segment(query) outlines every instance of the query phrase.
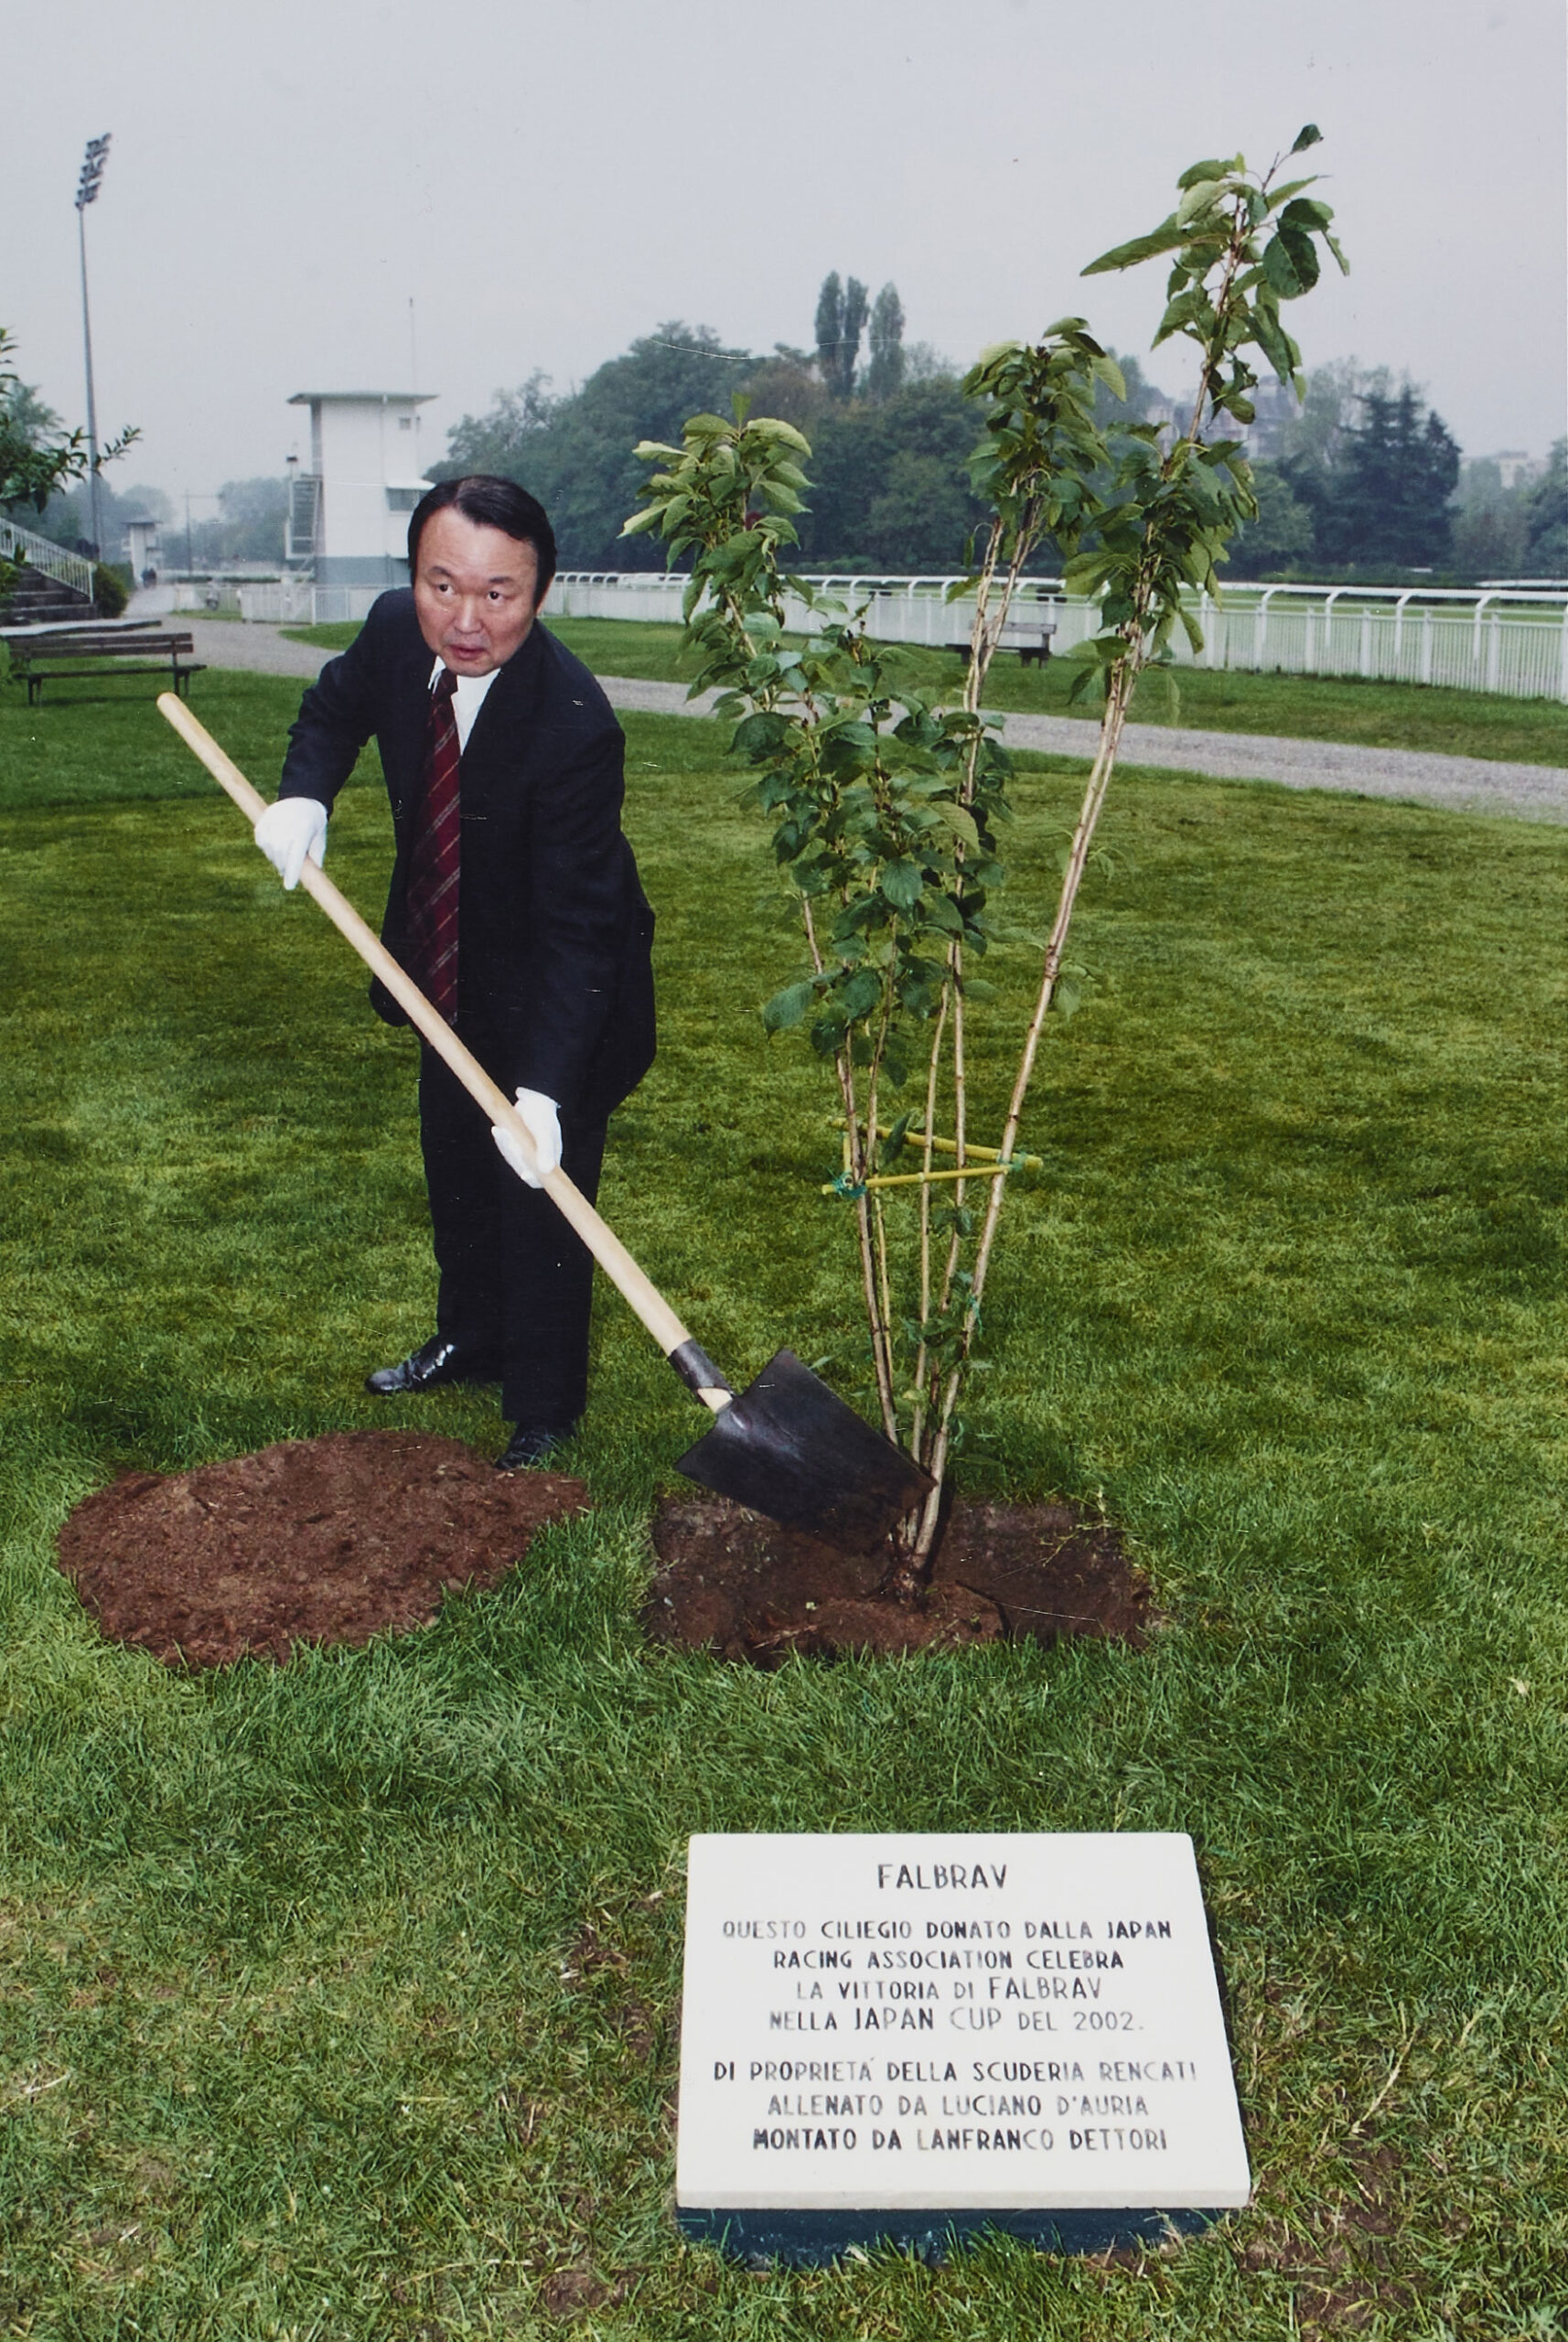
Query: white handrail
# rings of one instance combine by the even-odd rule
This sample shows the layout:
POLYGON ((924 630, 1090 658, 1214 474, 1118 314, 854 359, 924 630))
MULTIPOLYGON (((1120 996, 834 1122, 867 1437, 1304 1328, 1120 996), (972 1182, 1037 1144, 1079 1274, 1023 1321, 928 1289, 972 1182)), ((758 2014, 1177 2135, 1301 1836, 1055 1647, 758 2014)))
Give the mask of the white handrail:
POLYGON ((0 516, 0 558, 23 563, 91 600, 93 588, 92 564, 87 559, 0 516))

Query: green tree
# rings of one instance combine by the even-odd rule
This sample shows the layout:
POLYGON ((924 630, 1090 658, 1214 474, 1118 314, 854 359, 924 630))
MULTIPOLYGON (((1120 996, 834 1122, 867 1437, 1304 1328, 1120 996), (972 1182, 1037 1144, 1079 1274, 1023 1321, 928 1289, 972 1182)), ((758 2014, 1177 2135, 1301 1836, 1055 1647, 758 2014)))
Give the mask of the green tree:
POLYGON ((817 567, 955 571, 964 566, 964 543, 987 515, 969 485, 967 465, 973 443, 973 411, 957 380, 940 378, 909 385, 880 405, 860 401, 826 406, 812 435, 813 466, 810 508, 799 517, 799 541, 803 560, 817 567))
POLYGON ((1327 477, 1340 460, 1347 438, 1358 417, 1363 397, 1370 392, 1389 396, 1394 388, 1393 375, 1387 367, 1366 369, 1353 359, 1328 361, 1306 373, 1302 395, 1292 412, 1287 412, 1279 434, 1278 459, 1296 471, 1327 477))
POLYGON ((1282 466, 1293 491, 1312 511, 1317 558, 1338 567, 1430 567, 1445 564, 1451 550, 1452 517, 1449 502, 1459 478, 1460 450, 1440 417, 1428 411, 1419 392, 1407 382, 1396 392, 1370 387, 1357 393, 1358 419, 1338 428, 1326 460, 1314 466, 1288 457, 1282 466))
POLYGON ((628 451, 640 438, 671 434, 693 409, 727 406, 736 385, 757 362, 748 353, 727 350, 710 328, 669 321, 596 370, 575 393, 550 401, 537 374, 520 392, 498 393, 497 404, 482 417, 464 416, 450 435, 448 458, 431 468, 439 478, 482 469, 517 479, 539 498, 552 516, 564 567, 645 566, 657 558, 650 548, 619 546, 621 517, 636 492, 640 471, 628 451))
MULTIPOLYGON (((80 431, 64 432, 59 417, 38 399, 36 390, 23 382, 10 361, 16 346, 8 332, 0 328, 0 511, 28 510, 40 519, 59 492, 89 474, 90 457, 85 435, 80 431)), ((140 435, 129 428, 99 453, 99 467, 120 457, 140 435)), ((8 599, 16 582, 16 565, 0 560, 0 607, 8 599)))
POLYGON ((1529 500, 1525 567, 1530 575, 1568 578, 1568 438, 1560 438, 1552 445, 1544 474, 1532 489, 1529 500))
MULTIPOLYGON (((168 496, 156 487, 128 484, 118 491, 101 479, 99 492, 101 515, 105 532, 105 551, 114 550, 122 546, 127 520, 145 515, 166 524, 172 516, 173 508, 168 496)), ((27 524, 39 534, 67 549, 75 550, 91 536, 91 518, 89 492, 83 480, 54 494, 41 513, 28 516, 27 524)))
POLYGON ((1230 566, 1237 578, 1262 578, 1313 560, 1316 541, 1312 511, 1294 493, 1289 481, 1277 464, 1261 461, 1252 466, 1252 491, 1257 506, 1255 517, 1242 523, 1230 549, 1230 566))
POLYGON ((860 341, 869 315, 866 287, 853 276, 843 285, 835 271, 822 280, 815 318, 815 337, 818 362, 823 381, 835 398, 847 402, 854 393, 860 341))
POLYGON ((549 396, 549 378, 538 370, 517 391, 497 391, 493 407, 479 418, 465 414, 448 435, 448 457, 433 468, 437 478, 479 473, 513 478, 522 485, 542 469, 543 449, 553 416, 562 403, 549 396))
POLYGON ((289 493, 287 481, 280 477, 262 476, 224 482, 218 490, 219 512, 194 525, 190 532, 192 559, 206 565, 231 563, 282 563, 285 548, 285 530, 289 493))
MULTIPOLYGON (((1279 310, 1316 281, 1318 237, 1345 265, 1310 180, 1251 175, 1241 157, 1197 164, 1181 177, 1178 209, 1153 232, 1102 256, 1086 274, 1174 255, 1159 341, 1178 332, 1198 346, 1200 379, 1187 431, 1166 444, 1154 423, 1126 423, 1111 446, 1093 420, 1095 381, 1124 394, 1118 369, 1077 318, 1061 320, 1036 345, 1007 343, 985 353, 965 381, 984 422, 970 478, 991 518, 973 586, 975 611, 962 705, 943 710, 928 702, 906 657, 869 640, 848 612, 804 594, 816 630, 803 649, 786 642, 782 546, 796 543, 811 450, 789 424, 703 414, 689 418, 680 441, 638 450, 656 469, 628 534, 662 533, 671 559, 691 553, 687 632, 703 664, 693 690, 717 683, 774 833, 773 852, 800 913, 807 962, 762 1012, 768 1030, 800 1029, 833 1071, 846 1133, 837 1191, 854 1208, 870 1347, 884 1426, 929 1468, 936 1489, 906 1537, 896 1589, 913 1599, 929 1565, 998 1230, 1046 1015, 1075 1006, 1079 979, 1066 954, 1071 921, 1138 675, 1180 625, 1197 634, 1183 592, 1217 589, 1215 565, 1239 524, 1258 510, 1234 428, 1251 420, 1250 347, 1298 383, 1300 360, 1279 310), (1103 693, 1100 743, 1073 836, 1063 843, 1061 891, 998 1145, 976 1147, 969 1130, 971 1019, 984 1011, 983 954, 1005 940, 993 917, 1010 768, 979 712, 983 682, 1020 576, 1047 536, 1071 553, 1069 581, 1103 596, 1101 630, 1084 650, 1079 681, 1103 693), (896 1113, 893 1096, 913 1082, 916 1101, 896 1113)), ((1293 153, 1317 140, 1309 124, 1293 153)))
POLYGON ((902 386, 905 373, 904 330, 906 319, 896 285, 890 281, 883 286, 871 311, 869 333, 870 358, 865 381, 866 396, 879 403, 894 396, 902 386))
POLYGON ((963 567, 966 543, 972 535, 979 514, 962 475, 943 458, 902 446, 890 457, 879 489, 867 507, 865 543, 871 559, 885 570, 953 573, 963 567))
POLYGON ((761 360, 736 386, 750 400, 753 407, 787 422, 809 435, 830 403, 831 395, 809 353, 780 342, 768 358, 761 360))
MULTIPOLYGON (((13 511, 29 506, 41 516, 52 497, 74 481, 87 478, 90 453, 82 431, 65 432, 58 415, 39 400, 36 389, 23 382, 10 361, 16 346, 9 333, 0 328, 0 510, 13 511)), ((100 452, 99 466, 117 459, 140 435, 130 428, 100 452)))
POLYGON ((1530 488, 1520 481, 1505 489, 1500 467, 1495 458, 1482 458, 1464 465, 1454 505, 1452 558, 1454 569, 1473 578, 1513 576, 1522 574, 1527 561, 1530 488))
POLYGON ((79 476, 86 462, 83 437, 80 433, 65 436, 59 416, 38 399, 35 389, 23 383, 4 363, 8 339, 0 332, 0 506, 10 511, 29 505, 41 513, 61 479, 79 476), (81 464, 73 467, 63 459, 81 450, 81 464))

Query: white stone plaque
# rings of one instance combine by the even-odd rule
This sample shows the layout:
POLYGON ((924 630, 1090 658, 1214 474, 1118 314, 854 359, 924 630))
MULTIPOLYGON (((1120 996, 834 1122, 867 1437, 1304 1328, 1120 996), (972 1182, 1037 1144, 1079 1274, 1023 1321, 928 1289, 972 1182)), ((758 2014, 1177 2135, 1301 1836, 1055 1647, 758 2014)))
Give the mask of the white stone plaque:
POLYGON ((768 2229, 744 2214, 914 2214, 1144 2211, 1126 2233, 1158 2233, 1160 2218, 1240 2207, 1249 2201, 1249 2170, 1192 1842, 1185 1833, 954 1835, 698 1835, 690 1841, 676 2188, 684 2227, 714 2230, 729 2214, 744 2240, 768 2229))

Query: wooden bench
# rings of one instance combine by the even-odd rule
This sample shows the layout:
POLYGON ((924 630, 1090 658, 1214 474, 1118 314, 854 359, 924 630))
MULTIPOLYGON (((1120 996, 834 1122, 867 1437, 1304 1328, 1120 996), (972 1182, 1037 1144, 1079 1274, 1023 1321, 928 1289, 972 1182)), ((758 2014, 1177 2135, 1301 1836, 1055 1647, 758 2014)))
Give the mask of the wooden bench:
MULTIPOLYGON (((1051 655, 1051 637, 1056 634, 1056 618, 1036 618, 1032 615, 1029 618, 1009 618, 997 637, 998 651, 1018 651, 1019 668, 1027 668, 1031 661, 1040 669, 1051 655)), ((962 640, 950 642, 947 647, 969 665, 969 634, 962 640)))
POLYGON ((51 675, 65 678, 120 673, 167 673, 177 694, 185 695, 190 675, 206 670, 188 657, 194 647, 191 633, 156 632, 138 626, 123 629, 82 628, 25 635, 0 634, 8 648, 13 675, 27 682, 28 706, 38 703, 44 683, 51 675))
MULTIPOLYGON (((1032 617, 1022 618, 1011 616, 997 636, 996 649, 1017 649, 1022 665, 1033 662, 1042 665, 1051 657, 1050 643, 1057 629, 1056 620, 1032 617)), ((949 647, 959 654, 967 667, 971 655, 971 641, 966 636, 962 640, 950 643, 949 647)))

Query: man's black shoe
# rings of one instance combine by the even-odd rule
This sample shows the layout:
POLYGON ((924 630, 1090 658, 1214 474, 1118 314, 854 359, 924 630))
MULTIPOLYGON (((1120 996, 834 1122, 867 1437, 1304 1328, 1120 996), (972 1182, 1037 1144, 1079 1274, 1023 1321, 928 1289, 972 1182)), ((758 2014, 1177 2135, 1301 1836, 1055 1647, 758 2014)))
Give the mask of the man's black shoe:
POLYGON ((396 1365, 376 1370, 367 1378, 365 1388, 372 1394, 384 1397, 416 1394, 442 1385, 493 1380, 455 1346, 437 1336, 396 1365))
POLYGON ((504 1453, 496 1459, 496 1469, 506 1472, 517 1471, 541 1463, 569 1440, 574 1425, 557 1430, 519 1423, 514 1430, 504 1453))

